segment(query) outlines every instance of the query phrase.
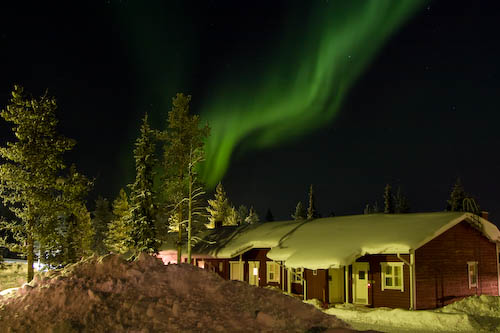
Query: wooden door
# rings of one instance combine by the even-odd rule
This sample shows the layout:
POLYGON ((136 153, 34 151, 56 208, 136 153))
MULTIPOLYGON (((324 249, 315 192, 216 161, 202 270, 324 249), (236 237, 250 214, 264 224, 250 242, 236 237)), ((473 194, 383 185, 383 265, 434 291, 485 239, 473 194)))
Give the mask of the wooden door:
POLYGON ((249 268, 248 272, 249 276, 248 280, 250 285, 260 286, 259 285, 259 267, 260 262, 258 261, 248 261, 249 268))
POLYGON ((361 263, 353 263, 353 303, 358 304, 363 304, 368 305, 368 281, 369 263, 361 263))

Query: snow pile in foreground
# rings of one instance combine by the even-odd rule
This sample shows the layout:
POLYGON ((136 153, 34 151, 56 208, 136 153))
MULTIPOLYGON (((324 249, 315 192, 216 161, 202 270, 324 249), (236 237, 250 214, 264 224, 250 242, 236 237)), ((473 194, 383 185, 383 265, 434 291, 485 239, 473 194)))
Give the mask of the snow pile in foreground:
MULTIPOLYGON (((496 296, 472 296, 436 310, 422 310, 412 311, 400 309, 378 308, 371 308, 357 307, 351 304, 347 304, 337 305, 332 308, 323 311, 326 313, 331 314, 347 322, 353 327, 357 329, 374 329, 386 332, 500 332, 500 297, 496 296)), ((311 302, 309 303, 318 307, 320 306, 311 302)))
POLYGON ((114 254, 99 258, 91 258, 62 270, 45 273, 8 296, 0 296, 0 332, 7 332, 218 332, 352 332, 345 323, 291 297, 276 292, 234 281, 226 281, 215 274, 187 264, 164 266, 161 260, 143 254, 135 262, 127 262, 114 254))

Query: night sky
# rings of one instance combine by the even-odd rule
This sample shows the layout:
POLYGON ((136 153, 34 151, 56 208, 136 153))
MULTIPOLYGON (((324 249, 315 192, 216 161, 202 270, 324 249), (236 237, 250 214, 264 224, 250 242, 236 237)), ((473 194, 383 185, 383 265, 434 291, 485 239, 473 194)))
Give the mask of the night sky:
MULTIPOLYGON (((134 176, 132 149, 144 113, 148 111, 154 128, 163 129, 173 96, 179 91, 192 95, 192 111, 207 119, 216 119, 214 139, 224 127, 227 134, 211 147, 217 151, 246 124, 248 113, 263 109, 251 119, 263 119, 271 111, 284 116, 255 129, 251 128, 232 141, 227 170, 221 171, 223 184, 233 205, 254 205, 262 220, 269 207, 277 219, 288 219, 298 201, 306 203, 309 184, 314 184, 318 210, 324 216, 362 213, 367 202, 383 205, 383 188, 387 182, 401 189, 408 198, 413 212, 443 210, 455 179, 461 177, 466 191, 476 198, 482 209, 490 212, 491 220, 500 225, 499 105, 500 89, 499 4, 492 1, 439 1, 423 2, 396 25, 369 58, 366 50, 390 21, 374 11, 375 28, 364 24, 362 2, 326 1, 108 1, 68 2, 49 5, 26 1, 4 2, 0 5, 0 104, 2 108, 7 104, 13 84, 20 84, 35 95, 41 95, 46 88, 58 99, 61 132, 79 143, 67 159, 97 182, 90 198, 102 195, 113 201, 121 187, 132 181, 134 176), (303 107, 304 113, 295 119, 293 127, 286 127, 290 105, 298 108, 303 97, 316 82, 306 78, 291 90, 298 70, 309 63, 323 34, 335 33, 339 41, 355 37, 359 30, 365 29, 366 41, 339 50, 345 51, 337 62, 341 78, 323 70, 323 82, 333 82, 324 88, 318 115, 303 107), (340 13, 347 13, 344 31, 335 31, 336 25, 325 19, 338 8, 340 13), (362 58, 364 66, 350 67, 362 58), (353 8, 345 8, 347 3, 354 3, 353 8), (230 119, 240 120, 238 127, 230 119)), ((2 121, 0 127, 2 143, 9 139, 9 126, 2 121)))

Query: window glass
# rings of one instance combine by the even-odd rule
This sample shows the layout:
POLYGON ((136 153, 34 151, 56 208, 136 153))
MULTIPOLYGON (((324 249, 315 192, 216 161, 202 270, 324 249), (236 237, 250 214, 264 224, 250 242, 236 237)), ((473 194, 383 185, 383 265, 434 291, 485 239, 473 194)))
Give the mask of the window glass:
POLYGON ((403 264, 396 262, 387 262, 385 263, 381 263, 381 272, 382 290, 389 289, 404 291, 403 282, 403 264))
POLYGON ((365 278, 365 271, 359 271, 358 273, 358 277, 360 280, 364 280, 365 278))
POLYGON ((385 285, 388 286, 392 286, 392 277, 386 277, 385 280, 385 285))
POLYGON ((478 271, 478 263, 476 262, 468 262, 467 264, 468 266, 469 288, 476 287, 477 287, 478 271))

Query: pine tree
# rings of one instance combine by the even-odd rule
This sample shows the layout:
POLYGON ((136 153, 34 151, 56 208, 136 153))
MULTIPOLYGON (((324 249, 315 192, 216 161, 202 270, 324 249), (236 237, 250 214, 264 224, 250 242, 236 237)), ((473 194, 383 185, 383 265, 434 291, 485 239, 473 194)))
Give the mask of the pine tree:
POLYGON ((457 178, 456 182, 454 185, 450 195, 450 199, 447 202, 448 209, 446 210, 453 211, 464 211, 464 205, 463 207, 464 200, 468 197, 465 191, 460 178, 457 178))
POLYGON ((394 205, 392 191, 390 184, 386 184, 386 186, 384 190, 384 213, 389 214, 393 214, 394 212, 394 205))
POLYGON ((99 255, 103 255, 108 253, 105 243, 105 239, 108 232, 108 227, 113 219, 114 217, 110 207, 109 201, 105 198, 99 196, 95 201, 95 209, 92 214, 93 215, 92 222, 93 227, 95 232, 93 240, 92 248, 95 253, 99 255))
POLYGON ((230 208, 226 194, 221 183, 219 183, 216 188, 215 200, 208 200, 208 205, 209 205, 206 209, 209 215, 208 218, 209 222, 206 226, 207 228, 212 229, 223 225, 225 220, 226 220, 229 212, 229 208, 230 208))
POLYGON ((309 206, 307 212, 307 220, 317 218, 319 217, 315 204, 315 198, 313 189, 313 185, 311 183, 309 191, 309 206))
POLYGON ((260 220, 256 212, 253 207, 252 205, 249 212, 249 214, 245 220, 246 223, 251 224, 258 223, 260 220))
POLYGON ((299 201, 296 206, 295 211, 291 216, 294 220, 305 220, 306 218, 306 212, 301 201, 299 201))
POLYGON ((58 122, 56 115, 57 104, 54 97, 48 96, 47 92, 39 98, 30 97, 25 94, 23 88, 15 85, 10 103, 0 114, 3 119, 14 124, 12 129, 17 141, 0 148, 0 156, 4 161, 0 166, 0 196, 3 202, 15 215, 16 219, 2 222, 0 228, 10 230, 16 243, 5 244, 13 251, 20 252, 27 256, 28 266, 27 281, 31 281, 34 275, 34 242, 45 236, 42 232, 55 233, 42 225, 51 218, 51 213, 55 203, 54 196, 58 191, 56 181, 60 173, 65 167, 63 160, 63 154, 74 147, 75 141, 57 134, 56 129, 58 122))
POLYGON ((238 216, 238 225, 240 225, 244 222, 245 222, 246 217, 248 216, 249 212, 248 208, 244 205, 240 205, 237 212, 238 216))
POLYGON ((159 241, 157 237, 155 224, 156 210, 154 200, 153 180, 154 176, 153 170, 156 164, 155 152, 156 148, 155 143, 158 133, 149 127, 147 113, 144 118, 140 131, 140 135, 136 141, 135 145, 134 154, 136 170, 136 178, 134 183, 129 186, 131 190, 130 199, 130 225, 131 229, 130 238, 130 246, 133 250, 136 257, 140 252, 154 253, 158 253, 159 241))
MULTIPOLYGON (((165 144, 163 148, 164 154, 163 168, 164 174, 163 187, 163 191, 168 198, 167 199, 176 209, 177 217, 173 220, 180 221, 184 221, 183 214, 185 210, 185 203, 181 200, 187 196, 189 182, 186 178, 186 171, 188 169, 190 150, 203 149, 205 139, 209 134, 209 129, 208 125, 200 127, 198 115, 189 115, 189 104, 192 96, 179 93, 173 99, 172 103, 173 105, 171 110, 168 114, 167 130, 162 135, 165 144)), ((177 251, 178 261, 181 262, 182 240, 183 242, 182 232, 183 228, 179 226, 178 231, 177 251)))
POLYGON ((118 253, 123 254, 129 251, 129 240, 131 232, 130 221, 130 209, 127 195, 124 189, 121 189, 117 198, 113 202, 113 218, 109 225, 105 241, 104 242, 107 248, 114 253, 118 253))
POLYGON ((267 222, 271 222, 274 221, 274 217, 269 207, 266 214, 266 220, 267 222))

